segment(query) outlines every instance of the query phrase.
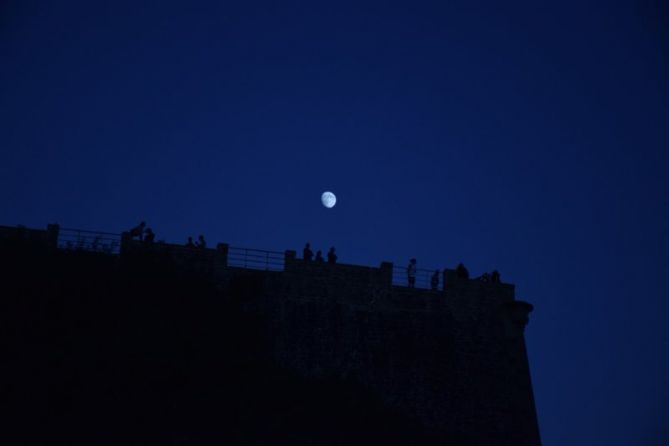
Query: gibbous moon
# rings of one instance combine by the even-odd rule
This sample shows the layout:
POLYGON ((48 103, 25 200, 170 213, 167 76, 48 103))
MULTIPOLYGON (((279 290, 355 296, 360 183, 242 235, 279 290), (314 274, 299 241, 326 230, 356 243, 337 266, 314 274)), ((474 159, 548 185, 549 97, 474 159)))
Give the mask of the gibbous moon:
POLYGON ((333 192, 327 191, 322 194, 321 199, 323 205, 327 208, 331 208, 335 206, 336 202, 336 197, 333 192))

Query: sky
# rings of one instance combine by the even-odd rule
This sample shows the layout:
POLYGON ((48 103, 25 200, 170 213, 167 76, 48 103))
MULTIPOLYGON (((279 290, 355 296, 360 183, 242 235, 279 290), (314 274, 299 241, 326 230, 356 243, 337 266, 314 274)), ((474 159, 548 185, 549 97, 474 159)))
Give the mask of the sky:
POLYGON ((6 0, 0 4, 0 224, 45 227, 49 222, 80 229, 121 232, 145 219, 161 240, 178 243, 203 233, 209 243, 273 250, 300 249, 308 240, 316 250, 336 246, 340 262, 375 266, 385 259, 402 265, 415 256, 420 268, 452 268, 462 260, 474 276, 497 268, 503 280, 516 284, 516 296, 536 306, 525 333, 543 445, 669 445, 669 292, 669 7, 662 0, 525 2, 474 1, 200 2, 71 1, 45 2, 6 0), (337 194, 337 206, 328 210, 319 203, 325 189, 337 194))

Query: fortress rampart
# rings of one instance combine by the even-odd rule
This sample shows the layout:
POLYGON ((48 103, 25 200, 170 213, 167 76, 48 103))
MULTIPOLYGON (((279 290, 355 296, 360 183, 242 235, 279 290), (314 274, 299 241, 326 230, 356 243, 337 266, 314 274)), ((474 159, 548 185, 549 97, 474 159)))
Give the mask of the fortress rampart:
POLYGON ((539 433, 523 332, 533 305, 515 299, 514 285, 458 278, 454 270, 444 270, 438 291, 393 285, 393 263, 384 262, 378 267, 306 262, 290 250, 283 253, 233 248, 221 243, 214 249, 199 250, 163 243, 148 244, 125 237, 88 233, 72 241, 63 239, 63 233, 57 225, 50 225, 46 231, 23 228, 0 227, 0 242, 19 239, 47 249, 69 252, 96 252, 101 256, 115 256, 119 262, 143 261, 147 253, 168 263, 175 272, 193 273, 216 284, 221 290, 246 289, 248 297, 242 305, 265 322, 273 340, 271 354, 278 364, 308 379, 347 379, 373 391, 388 405, 430 427, 463 438, 462 444, 534 446, 540 444, 539 433))

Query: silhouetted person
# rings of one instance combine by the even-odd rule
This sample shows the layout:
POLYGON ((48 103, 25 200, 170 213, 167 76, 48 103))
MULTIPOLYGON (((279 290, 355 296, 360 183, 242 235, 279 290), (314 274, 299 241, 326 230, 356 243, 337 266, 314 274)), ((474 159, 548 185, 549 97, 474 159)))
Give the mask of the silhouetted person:
POLYGON ((468 271, 462 263, 459 263, 456 268, 456 277, 460 279, 468 279, 469 277, 469 273, 468 271))
POLYGON ((323 258, 321 250, 318 250, 315 257, 315 261, 319 263, 323 263, 324 262, 324 258, 323 258))
POLYGON ((194 242, 193 241, 192 236, 191 238, 189 235, 188 240, 185 246, 188 248, 192 248, 190 249, 196 248, 196 246, 194 242))
POLYGON ((327 255, 328 261, 328 263, 332 264, 336 263, 337 259, 337 255, 335 253, 335 248, 333 247, 331 247, 327 255))
POLYGON ((439 280, 439 270, 435 270, 431 278, 431 289, 434 291, 438 290, 439 280))
POLYGON ((306 243, 306 244, 303 250, 303 257, 304 261, 308 262, 312 260, 313 256, 313 253, 311 249, 310 248, 310 243, 306 243))
POLYGON ((198 242, 196 246, 198 248, 203 250, 206 249, 206 242, 203 235, 199 235, 198 238, 198 242))
POLYGON ((496 270, 494 270, 491 275, 491 282, 494 283, 501 283, 500 275, 498 271, 496 270))
POLYGON ((490 275, 486 272, 487 273, 483 273, 483 275, 481 277, 481 281, 485 283, 491 282, 490 281, 490 275))
POLYGON ((130 239, 138 238, 139 240, 143 240, 144 229, 146 225, 146 224, 143 220, 139 225, 131 229, 129 232, 130 239))
POLYGON ((144 233, 144 242, 147 244, 152 244, 155 240, 155 234, 152 230, 151 228, 146 228, 145 232, 144 233))
POLYGON ((416 274, 416 259, 412 258, 409 263, 407 270, 408 287, 410 288, 414 288, 415 286, 416 274))

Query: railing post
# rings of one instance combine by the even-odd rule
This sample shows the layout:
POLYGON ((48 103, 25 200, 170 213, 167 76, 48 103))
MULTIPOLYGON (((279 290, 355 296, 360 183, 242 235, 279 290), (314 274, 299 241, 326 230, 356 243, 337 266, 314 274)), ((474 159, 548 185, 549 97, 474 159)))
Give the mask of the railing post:
POLYGON ((456 271, 451 269, 444 269, 443 272, 443 290, 445 291, 450 288, 451 288, 456 279, 456 271))
POLYGON ((77 236, 77 242, 76 249, 79 250, 83 250, 85 247, 85 238, 82 238, 81 233, 78 229, 76 232, 77 236))
POLYGON ((218 243, 216 247, 217 256, 220 262, 224 267, 228 267, 228 261, 229 245, 226 243, 218 243))
POLYGON ((47 226, 48 242, 50 247, 54 249, 58 247, 58 241, 60 229, 60 226, 57 224, 48 224, 47 226))
POLYGON ((380 266, 381 276, 384 284, 388 286, 392 286, 393 276, 393 263, 384 261, 380 266))
POLYGON ((128 252, 129 245, 131 241, 130 232, 126 231, 121 233, 121 243, 119 253, 122 256, 128 252))
POLYGON ((284 271, 293 270, 295 266, 296 256, 296 251, 292 250, 286 250, 284 254, 284 271))

